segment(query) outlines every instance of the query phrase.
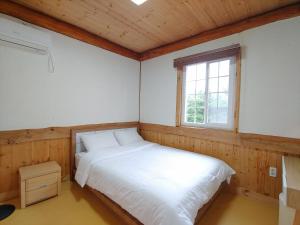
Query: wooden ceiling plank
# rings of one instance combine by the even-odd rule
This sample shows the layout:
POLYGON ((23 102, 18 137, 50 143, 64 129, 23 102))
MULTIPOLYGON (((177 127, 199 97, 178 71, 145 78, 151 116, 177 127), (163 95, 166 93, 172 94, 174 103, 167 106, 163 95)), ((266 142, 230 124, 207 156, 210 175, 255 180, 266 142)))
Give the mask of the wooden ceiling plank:
POLYGON ((61 19, 66 22, 77 26, 92 33, 130 49, 136 52, 141 52, 151 48, 159 46, 169 42, 164 42, 161 38, 159 34, 147 24, 140 24, 135 22, 139 16, 132 12, 132 6, 130 7, 122 1, 99 1, 95 0, 81 1, 63 1, 64 4, 57 5, 55 1, 43 1, 41 4, 39 0, 12 0, 15 2, 58 19, 61 19), (124 22, 126 18, 129 22, 124 22), (137 26, 132 26, 131 24, 135 25, 137 26), (125 33, 127 35, 121 35, 125 33))
POLYGON ((277 21, 294 17, 300 16, 300 3, 295 4, 271 11, 267 13, 246 19, 239 22, 217 28, 213 30, 203 32, 197 35, 169 44, 150 50, 146 51, 142 54, 140 59, 141 61, 149 59, 163 55, 186 48, 199 44, 227 36, 247 30, 256 27, 260 26, 277 21))
POLYGON ((13 2, 7 1, 0 1, 0 13, 15 17, 22 20, 35 25, 63 34, 70 37, 90 44, 107 50, 132 59, 139 60, 140 54, 98 36, 89 32, 78 27, 62 21, 46 15, 13 2))
POLYGON ((207 14, 206 7, 204 3, 205 2, 201 2, 193 0, 192 2, 188 1, 184 1, 183 4, 188 8, 189 12, 190 13, 194 16, 204 29, 205 30, 207 30, 217 26, 216 22, 208 15, 207 14))
MULTIPOLYGON (((179 39, 181 39, 183 35, 192 34, 196 32, 197 33, 202 30, 204 30, 203 24, 199 23, 199 22, 196 16, 192 13, 190 13, 190 8, 186 5, 190 3, 189 2, 183 1, 166 0, 164 1, 165 5, 164 8, 157 6, 157 8, 162 8, 161 10, 164 12, 168 12, 168 16, 172 19, 169 20, 172 21, 174 25, 168 29, 172 28, 173 32, 172 31, 171 35, 176 35, 176 40, 179 36, 179 39), (177 32, 180 31, 182 32, 177 32)), ((166 17, 165 13, 160 13, 162 17, 166 17)), ((169 26, 165 27, 167 29, 168 27, 169 26)), ((169 33, 167 30, 167 34, 169 33)))
POLYGON ((115 11, 115 9, 109 9, 111 8, 108 3, 105 5, 100 2, 96 1, 91 1, 78 2, 74 4, 68 1, 63 1, 64 5, 60 4, 59 9, 55 1, 48 1, 41 3, 37 0, 26 1, 22 0, 15 3, 19 3, 27 7, 41 12, 50 16, 58 19, 63 18, 65 22, 73 24, 96 35, 113 42, 130 49, 136 52, 140 52, 144 50, 141 43, 134 39, 147 40, 150 44, 150 46, 157 45, 162 42, 156 41, 156 42, 151 40, 141 33, 127 24, 124 24, 121 19, 116 18, 115 19, 116 15, 111 15, 110 11, 115 11), (61 15, 67 15, 64 17, 61 15), (56 10, 49 10, 54 9, 56 10))
MULTIPOLYGON (((92 6, 96 7, 103 12, 102 13, 101 15, 108 15, 106 16, 113 20, 111 21, 117 21, 121 26, 119 27, 125 28, 129 28, 139 34, 144 38, 146 38, 150 39, 154 41, 160 41, 160 39, 154 35, 148 34, 144 31, 143 27, 140 26, 134 23, 131 19, 133 15, 129 17, 124 16, 121 12, 127 10, 122 10, 122 8, 121 8, 119 12, 118 10, 113 10, 112 6, 113 7, 115 7, 115 4, 113 4, 109 7, 104 4, 103 2, 95 1, 94 2, 90 1, 92 2, 78 3, 84 7, 88 10, 89 10, 90 6, 92 6), (110 8, 112 9, 107 9, 110 8)), ((100 18, 104 21, 108 20, 104 18, 100 18)), ((118 7, 121 7, 121 5, 120 3, 118 7)))
MULTIPOLYGON (((141 26, 139 29, 128 21, 125 21, 125 18, 121 19, 114 12, 105 11, 105 6, 101 5, 97 5, 99 16, 94 17, 86 17, 85 21, 81 21, 81 26, 86 23, 88 30, 95 34, 96 30, 102 30, 101 34, 97 34, 100 36, 114 42, 118 42, 118 44, 124 45, 128 48, 134 51, 138 52, 143 50, 143 44, 135 40, 147 40, 150 44, 150 46, 157 45, 161 41, 148 36, 143 30, 141 26), (110 22, 103 22, 108 21, 110 22)), ((88 11, 90 7, 87 5, 83 5, 79 3, 82 8, 88 11)), ((72 24, 76 23, 76 21, 71 21, 72 24)))
MULTIPOLYGON (((177 38, 178 35, 182 37, 182 34, 178 34, 178 21, 183 24, 186 24, 174 14, 171 6, 166 1, 162 1, 157 3, 153 1, 151 6, 147 7, 146 6, 147 10, 140 8, 136 9, 136 11, 132 11, 132 8, 126 3, 122 3, 124 4, 119 3, 123 8, 125 13, 127 13, 122 16, 126 16, 128 13, 133 19, 133 21, 139 21, 139 29, 145 30, 148 36, 152 36, 161 41, 158 43, 155 45, 160 47, 161 43, 168 43, 173 40, 177 38), (170 24, 166 25, 165 21, 168 21, 168 18, 171 18, 175 20, 175 23, 172 27, 170 24), (167 13, 161 13, 163 12, 169 12, 167 13)), ((184 30, 181 29, 182 33, 185 33, 184 30)), ((189 22, 187 19, 185 22, 189 22)), ((181 28, 185 28, 182 25, 181 28)))
POLYGON ((79 3, 80 8, 76 2, 62 1, 50 1, 40 2, 37 0, 14 0, 16 3, 0 0, 0 12, 13 16, 28 22, 54 31, 122 55, 138 60, 145 60, 205 42, 226 36, 282 19, 299 16, 299 3, 277 10, 248 19, 244 19, 253 16, 260 12, 280 7, 295 1, 296 0, 267 0, 263 2, 240 0, 217 0, 214 2, 207 0, 200 1, 194 0, 189 0, 174 2, 170 0, 162 2, 158 0, 150 1, 139 7, 133 7, 130 1, 120 1, 116 0, 104 1, 89 0, 79 3), (239 22, 223 26, 229 22, 240 20, 239 22), (108 24, 111 29, 105 29, 108 24), (221 24, 222 26, 218 28, 215 26, 221 24), (111 3, 114 7, 109 8, 111 3), (142 54, 136 52, 143 52, 142 54))
POLYGON ((110 41, 118 44, 136 52, 144 52, 191 36, 226 25, 287 5, 298 2, 297 0, 266 0, 262 1, 252 0, 168 0, 151 0, 139 6, 137 6, 129 0, 124 1, 114 0, 99 0, 69 1, 53 0, 49 1, 33 0, 10 0, 58 19, 74 25, 110 41))

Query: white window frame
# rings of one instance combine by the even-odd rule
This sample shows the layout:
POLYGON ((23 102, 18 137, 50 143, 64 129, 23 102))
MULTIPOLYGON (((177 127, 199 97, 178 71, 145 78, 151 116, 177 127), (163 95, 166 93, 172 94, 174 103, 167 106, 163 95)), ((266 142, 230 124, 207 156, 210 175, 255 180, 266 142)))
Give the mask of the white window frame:
POLYGON ((235 103, 236 85, 236 78, 237 74, 236 67, 237 69, 236 61, 237 63, 236 56, 232 56, 230 57, 226 57, 197 63, 189 64, 183 67, 183 75, 182 90, 181 121, 181 125, 191 127, 215 128, 219 128, 229 130, 234 130, 235 103), (230 59, 229 76, 228 101, 227 124, 219 123, 207 123, 207 113, 208 109, 207 105, 208 99, 209 66, 210 63, 223 61, 230 59), (198 64, 202 63, 206 63, 206 80, 205 100, 204 119, 204 123, 185 122, 186 112, 185 104, 186 104, 186 77, 186 66, 198 64))

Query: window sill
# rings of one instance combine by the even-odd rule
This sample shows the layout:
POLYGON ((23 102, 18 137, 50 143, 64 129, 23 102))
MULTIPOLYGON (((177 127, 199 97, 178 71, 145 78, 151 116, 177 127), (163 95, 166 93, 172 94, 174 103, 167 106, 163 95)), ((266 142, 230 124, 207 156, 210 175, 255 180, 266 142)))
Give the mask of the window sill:
POLYGON ((202 132, 206 132, 204 131, 211 132, 219 132, 231 134, 236 134, 238 133, 238 129, 236 128, 225 128, 219 127, 221 128, 213 127, 197 126, 189 125, 185 124, 181 124, 181 125, 175 127, 180 127, 190 129, 192 129, 196 131, 198 130, 202 132))

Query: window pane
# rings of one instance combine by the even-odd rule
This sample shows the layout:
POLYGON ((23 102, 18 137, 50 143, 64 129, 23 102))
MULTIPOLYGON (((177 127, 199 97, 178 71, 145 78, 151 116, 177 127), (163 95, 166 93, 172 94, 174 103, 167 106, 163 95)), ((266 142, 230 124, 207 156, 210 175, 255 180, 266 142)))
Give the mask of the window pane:
POLYGON ((187 114, 186 122, 193 123, 195 122, 195 118, 194 115, 191 115, 187 114))
POLYGON ((230 60, 223 60, 225 61, 221 61, 219 67, 220 65, 219 70, 220 68, 219 72, 219 76, 228 76, 229 74, 229 70, 230 60))
POLYGON ((196 86, 196 93, 199 94, 204 94, 205 92, 206 85, 205 80, 199 80, 201 81, 197 81, 196 86))
POLYGON ((218 104, 218 108, 226 108, 227 110, 228 106, 228 94, 226 93, 219 93, 218 104))
POLYGON ((228 92, 229 84, 229 76, 225 76, 227 77, 220 77, 219 80, 219 92, 228 92))
POLYGON ((218 108, 217 119, 217 123, 227 123, 228 106, 228 94, 226 93, 219 93, 218 102, 218 108))
POLYGON ((196 108, 196 114, 195 121, 198 123, 203 123, 204 121, 204 108, 196 108))
POLYGON ((226 108, 226 110, 224 109, 218 109, 217 115, 217 119, 216 123, 225 124, 227 123, 227 116, 228 112, 226 108))
POLYGON ((210 61, 189 65, 185 66, 184 89, 184 93, 182 93, 185 100, 184 105, 183 114, 184 122, 197 125, 203 124, 208 127, 227 127, 228 122, 233 119, 228 116, 232 117, 232 106, 229 110, 229 101, 231 105, 233 92, 231 82, 235 82, 235 78, 232 73, 231 66, 236 61, 226 58, 210 61))
POLYGON ((198 65, 194 64, 196 65, 190 65, 186 66, 186 81, 189 81, 196 80, 197 71, 197 67, 196 66, 198 65))
POLYGON ((208 120, 209 123, 216 123, 217 121, 218 101, 218 94, 216 93, 212 93, 214 94, 208 94, 208 108, 207 112, 208 120))
POLYGON ((217 107, 218 103, 217 105, 218 101, 218 93, 211 93, 213 94, 208 94, 208 107, 217 107))
POLYGON ((195 122, 195 117, 196 109, 195 111, 196 104, 196 100, 195 95, 188 95, 186 101, 186 122, 195 122))
POLYGON ((217 123, 217 108, 208 108, 208 123, 217 123))
POLYGON ((208 84, 208 91, 209 93, 214 92, 218 92, 218 78, 210 78, 208 84))
POLYGON ((206 79, 206 63, 200 63, 202 64, 197 64, 197 80, 204 79, 206 79))
POLYGON ((210 63, 209 66, 209 77, 217 77, 219 72, 218 71, 218 65, 219 63, 217 62, 213 62, 215 63, 210 63))
POLYGON ((205 104, 205 94, 198 94, 200 95, 196 95, 195 107, 198 108, 204 108, 205 104))
POLYGON ((186 107, 191 107, 195 108, 196 106, 196 100, 195 95, 187 95, 186 103, 186 107))
POLYGON ((196 82, 194 81, 188 81, 190 82, 186 82, 186 94, 189 94, 187 95, 191 94, 195 94, 196 88, 196 82))

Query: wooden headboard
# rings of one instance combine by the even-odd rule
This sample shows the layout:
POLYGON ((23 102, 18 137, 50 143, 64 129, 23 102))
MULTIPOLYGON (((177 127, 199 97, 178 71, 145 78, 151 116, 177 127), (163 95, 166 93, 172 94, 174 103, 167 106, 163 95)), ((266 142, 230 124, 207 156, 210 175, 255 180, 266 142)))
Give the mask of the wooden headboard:
POLYGON ((76 167, 75 169, 75 164, 76 144, 76 134, 86 132, 96 131, 105 130, 115 129, 128 128, 137 127, 138 130, 139 128, 139 123, 137 122, 122 122, 120 123, 109 123, 93 125, 89 125, 78 128, 71 129, 71 142, 70 161, 70 172, 71 180, 74 180, 75 173, 76 167))

